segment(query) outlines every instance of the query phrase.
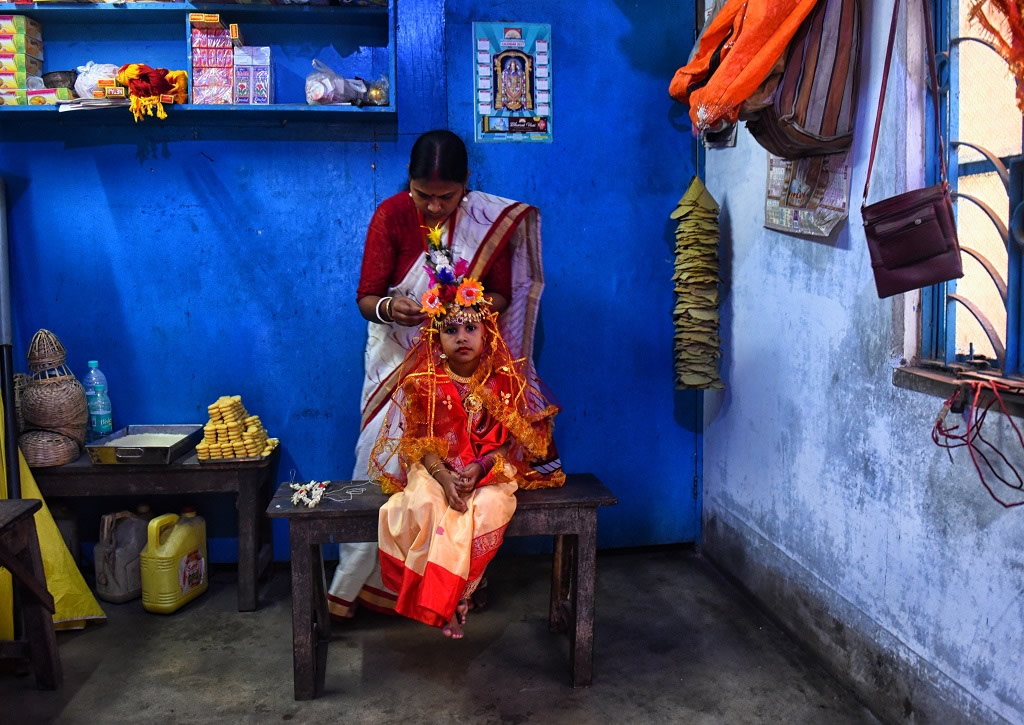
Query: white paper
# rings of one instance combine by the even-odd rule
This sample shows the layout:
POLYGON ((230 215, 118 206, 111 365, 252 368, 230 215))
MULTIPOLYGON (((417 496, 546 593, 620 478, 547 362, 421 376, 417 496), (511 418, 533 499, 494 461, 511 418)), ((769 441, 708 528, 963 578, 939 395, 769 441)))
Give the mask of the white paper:
POLYGON ((477 38, 477 47, 478 51, 488 51, 490 47, 489 41, 485 38, 477 38))
POLYGON ((481 104, 485 103, 489 104, 492 99, 490 90, 481 90, 478 94, 478 100, 481 104))
POLYGON ((489 104, 479 104, 478 110, 481 115, 486 115, 490 113, 491 109, 489 104))
POLYGON ((478 74, 481 78, 485 77, 490 78, 490 69, 488 65, 478 65, 478 74))
POLYGON ((545 91, 549 90, 549 80, 545 78, 543 79, 538 79, 536 83, 536 87, 538 91, 545 91))
POLYGON ((540 104, 545 104, 549 103, 550 99, 549 97, 549 93, 545 92, 538 92, 537 97, 537 102, 540 104))
POLYGON ((478 52, 477 56, 477 60, 478 64, 489 64, 490 57, 488 52, 478 52))
POLYGON ((548 42, 545 40, 536 40, 536 50, 538 53, 543 52, 547 52, 548 48, 548 42))
POLYGON ((538 78, 547 78, 549 75, 549 71, 547 66, 538 66, 536 69, 536 73, 538 78))
POLYGON ((538 53, 536 56, 536 62, 537 66, 546 66, 548 63, 548 55, 545 51, 545 53, 538 53))
POLYGON ((482 77, 478 79, 478 89, 492 89, 492 80, 490 76, 486 77, 482 77))
POLYGON ((537 116, 546 116, 550 115, 550 105, 542 105, 538 104, 537 109, 537 116))

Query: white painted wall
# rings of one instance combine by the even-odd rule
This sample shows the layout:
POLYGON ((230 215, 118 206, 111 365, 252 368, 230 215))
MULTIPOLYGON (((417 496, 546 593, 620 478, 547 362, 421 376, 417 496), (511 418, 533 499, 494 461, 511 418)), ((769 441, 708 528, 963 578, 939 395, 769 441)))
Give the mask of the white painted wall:
MULTIPOLYGON (((723 208, 723 375, 728 389, 706 394, 704 460, 704 546, 706 554, 731 572, 795 632, 817 649, 884 717, 909 721, 1024 722, 1024 509, 1004 510, 986 495, 965 451, 955 451, 952 462, 930 440, 929 432, 942 400, 892 386, 892 371, 915 346, 915 299, 878 300, 875 294, 859 209, 892 4, 865 2, 864 44, 849 221, 835 239, 820 242, 763 229, 766 154, 743 128, 736 148, 707 152, 707 184, 723 208)), ((914 15, 910 32, 902 28, 872 189, 872 201, 922 184, 920 88, 905 78, 921 76, 920 24, 914 15), (913 48, 909 73, 903 43, 913 48)), ((1015 461, 1024 466, 1024 452, 1017 447, 1015 461)))

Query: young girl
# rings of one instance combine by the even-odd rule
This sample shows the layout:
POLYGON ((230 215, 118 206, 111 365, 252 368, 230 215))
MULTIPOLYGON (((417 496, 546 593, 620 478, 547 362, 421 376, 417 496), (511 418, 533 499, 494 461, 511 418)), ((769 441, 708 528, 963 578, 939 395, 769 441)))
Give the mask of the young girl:
POLYGON ((429 318, 405 361, 386 421, 370 458, 371 476, 393 497, 380 509, 379 542, 382 583, 397 594, 396 612, 441 629, 447 637, 462 638, 469 597, 479 584, 485 569, 503 540, 504 532, 516 508, 516 489, 562 485, 565 477, 560 471, 545 478, 529 467, 529 462, 545 455, 551 440, 552 419, 558 409, 541 393, 538 381, 523 359, 513 359, 496 325, 497 314, 487 311, 481 284, 463 276, 467 266, 462 259, 453 266, 437 232, 431 232, 428 271, 434 286, 422 296, 422 310, 429 318))

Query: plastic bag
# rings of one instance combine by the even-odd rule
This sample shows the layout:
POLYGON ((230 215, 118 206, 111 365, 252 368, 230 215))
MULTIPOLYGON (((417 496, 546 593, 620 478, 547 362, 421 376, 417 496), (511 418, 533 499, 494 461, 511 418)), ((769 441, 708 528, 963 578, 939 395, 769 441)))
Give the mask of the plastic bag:
POLYGON ((313 66, 315 70, 307 76, 305 84, 305 93, 307 104, 312 105, 325 105, 349 103, 356 105, 366 102, 367 92, 367 85, 360 79, 347 79, 335 73, 325 64, 318 60, 313 60, 313 66))
POLYGON ((74 89, 79 98, 92 98, 94 90, 98 89, 98 80, 103 79, 115 79, 118 73, 119 66, 111 64, 99 64, 89 61, 86 65, 77 67, 78 75, 74 84, 74 89))

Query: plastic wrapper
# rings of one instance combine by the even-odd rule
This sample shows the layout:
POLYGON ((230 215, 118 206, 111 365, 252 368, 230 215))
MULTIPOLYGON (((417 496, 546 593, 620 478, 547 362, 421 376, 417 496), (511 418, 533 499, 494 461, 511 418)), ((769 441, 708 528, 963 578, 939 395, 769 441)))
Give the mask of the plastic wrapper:
POLYGON ((366 102, 371 105, 384 106, 389 104, 389 82, 387 76, 382 75, 377 80, 370 84, 367 93, 366 102))
POLYGON ((206 86, 226 86, 231 84, 232 80, 232 72, 230 68, 216 67, 205 67, 201 68, 195 68, 193 72, 193 87, 206 86))
POLYGON ((233 51, 231 47, 225 48, 193 48, 192 53, 192 63, 193 69, 212 67, 231 68, 233 65, 233 51))
POLYGON ((108 64, 99 64, 89 61, 83 66, 77 67, 78 75, 74 84, 74 89, 77 96, 81 98, 93 98, 93 92, 99 87, 97 82, 101 79, 115 79, 119 69, 118 65, 108 64))
POLYGON ((222 28, 212 29, 208 29, 193 27, 191 31, 191 45, 193 49, 200 48, 228 48, 232 46, 232 41, 228 29, 222 28))
POLYGON ((313 60, 314 71, 307 76, 305 84, 305 93, 307 104, 312 105, 351 104, 357 105, 366 101, 367 95, 367 85, 360 79, 346 79, 332 71, 327 65, 318 60, 313 60))
POLYGON ((231 84, 224 86, 205 86, 193 87, 193 94, 192 103, 199 105, 231 105, 233 101, 233 89, 231 84))

